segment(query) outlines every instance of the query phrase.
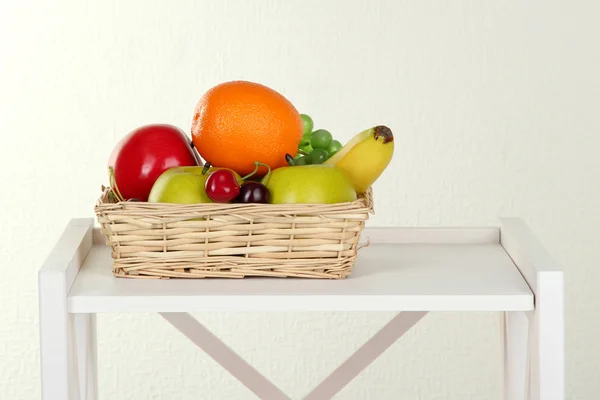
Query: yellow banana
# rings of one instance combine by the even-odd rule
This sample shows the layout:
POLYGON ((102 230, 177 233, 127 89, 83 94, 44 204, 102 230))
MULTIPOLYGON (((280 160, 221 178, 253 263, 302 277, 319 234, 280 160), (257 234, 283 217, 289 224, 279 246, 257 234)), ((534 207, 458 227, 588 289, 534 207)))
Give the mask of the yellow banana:
POLYGON ((357 194, 364 193, 379 177, 391 161, 394 150, 394 143, 392 131, 387 126, 379 125, 363 131, 354 136, 348 143, 343 146, 341 150, 328 159, 324 164, 332 164, 346 172, 350 179, 357 194))

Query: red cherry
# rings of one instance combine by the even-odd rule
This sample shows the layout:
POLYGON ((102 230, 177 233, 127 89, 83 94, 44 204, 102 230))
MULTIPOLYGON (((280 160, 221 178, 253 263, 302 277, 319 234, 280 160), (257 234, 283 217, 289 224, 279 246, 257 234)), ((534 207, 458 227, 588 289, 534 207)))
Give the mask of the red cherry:
POLYGON ((223 169, 212 172, 207 179, 205 185, 205 189, 208 197, 215 202, 226 203, 233 201, 240 193, 240 187, 235 176, 232 171, 223 169))

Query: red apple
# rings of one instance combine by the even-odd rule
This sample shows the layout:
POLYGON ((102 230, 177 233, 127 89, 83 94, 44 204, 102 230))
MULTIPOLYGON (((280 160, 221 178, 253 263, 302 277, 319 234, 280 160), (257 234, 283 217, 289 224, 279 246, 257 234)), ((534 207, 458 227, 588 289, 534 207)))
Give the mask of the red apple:
POLYGON ((191 146, 191 141, 182 130, 174 126, 166 124, 152 124, 139 127, 128 134, 117 143, 110 156, 108 166, 114 168, 114 180, 119 191, 125 200, 133 198, 143 201, 147 201, 150 192, 154 183, 165 170, 175 167, 201 165, 200 160, 191 146))

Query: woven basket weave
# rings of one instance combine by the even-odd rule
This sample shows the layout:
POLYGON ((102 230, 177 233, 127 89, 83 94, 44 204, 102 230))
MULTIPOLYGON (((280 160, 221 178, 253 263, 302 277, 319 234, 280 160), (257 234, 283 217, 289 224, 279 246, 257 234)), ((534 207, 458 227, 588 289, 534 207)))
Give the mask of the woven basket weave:
POLYGON ((111 202, 106 188, 95 207, 95 212, 108 245, 112 247, 113 273, 118 277, 143 278, 241 278, 250 276, 340 279, 350 276, 358 251, 358 242, 366 221, 374 211, 371 188, 352 202, 332 204, 292 204, 286 205, 264 204, 227 204, 209 203, 188 205, 138 202, 111 202))

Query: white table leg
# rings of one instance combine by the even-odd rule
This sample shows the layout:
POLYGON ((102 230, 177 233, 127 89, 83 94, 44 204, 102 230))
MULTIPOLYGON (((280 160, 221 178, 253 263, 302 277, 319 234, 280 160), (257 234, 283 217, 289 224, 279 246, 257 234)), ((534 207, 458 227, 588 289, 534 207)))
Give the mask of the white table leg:
POLYGON ((504 396, 505 400, 528 400, 529 364, 528 362, 529 322, 527 316, 522 312, 504 312, 504 355, 505 379, 504 396))
POLYGON ((42 386, 42 400, 76 400, 80 399, 75 343, 75 327, 74 316, 68 313, 67 300, 68 293, 93 243, 92 231, 94 219, 90 219, 72 220, 64 231, 38 274, 41 372, 42 386))
POLYGON ((565 396, 564 377, 564 341, 563 278, 562 273, 548 272, 540 272, 537 278, 537 287, 536 310, 532 318, 532 328, 534 329, 532 337, 531 360, 532 400, 564 400, 565 396))
POLYGON ((81 400, 97 400, 98 396, 97 389, 97 351, 96 328, 96 314, 75 314, 74 318, 75 338, 78 372, 80 396, 81 400))
POLYGON ((561 400, 565 399, 564 373, 564 276, 562 268, 556 263, 547 250, 522 219, 506 218, 502 220, 501 237, 501 243, 527 282, 535 297, 535 309, 533 313, 528 313, 529 319, 529 382, 531 400, 561 400))
POLYGON ((75 352, 73 348, 73 317, 68 314, 65 284, 64 276, 52 274, 40 275, 39 290, 40 346, 41 359, 42 400, 55 400, 60 399, 71 400, 80 399, 76 383, 73 377, 75 372, 73 358, 75 352))

